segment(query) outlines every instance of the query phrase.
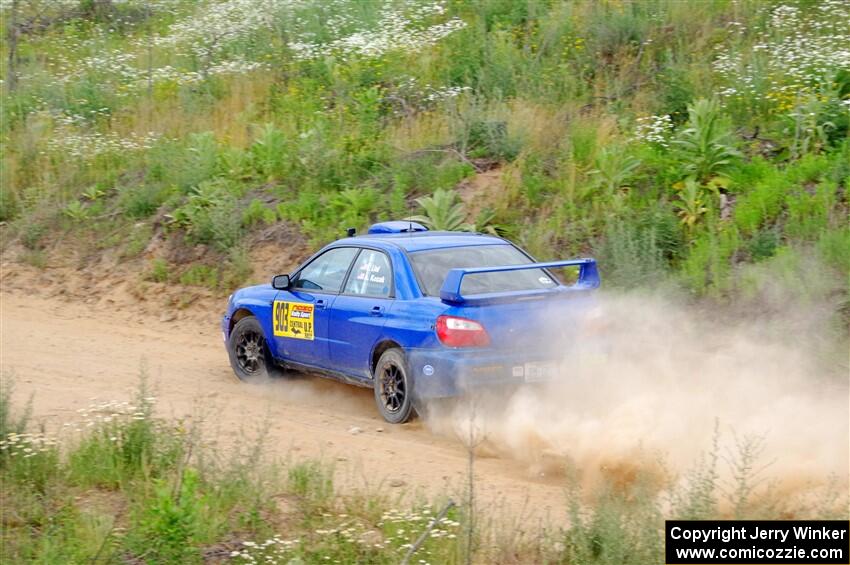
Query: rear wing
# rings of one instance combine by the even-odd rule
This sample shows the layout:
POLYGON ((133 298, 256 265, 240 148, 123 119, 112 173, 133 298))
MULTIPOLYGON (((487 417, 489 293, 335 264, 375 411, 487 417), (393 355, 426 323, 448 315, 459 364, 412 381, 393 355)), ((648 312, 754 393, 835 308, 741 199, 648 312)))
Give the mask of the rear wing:
MULTIPOLYGON (((524 270, 553 268, 575 266, 579 266, 579 274, 577 282, 569 288, 574 289, 590 289, 599 288, 600 280, 595 260, 588 258, 569 260, 494 267, 472 268, 456 268, 449 271, 440 292, 440 298, 445 302, 459 304, 469 302, 471 297, 464 297, 461 293, 464 276, 485 273, 505 272, 524 270)), ((495 301, 516 296, 517 292, 535 294, 540 291, 511 291, 505 292, 476 295, 474 301, 495 301)), ((541 292, 549 292, 548 288, 541 292)))

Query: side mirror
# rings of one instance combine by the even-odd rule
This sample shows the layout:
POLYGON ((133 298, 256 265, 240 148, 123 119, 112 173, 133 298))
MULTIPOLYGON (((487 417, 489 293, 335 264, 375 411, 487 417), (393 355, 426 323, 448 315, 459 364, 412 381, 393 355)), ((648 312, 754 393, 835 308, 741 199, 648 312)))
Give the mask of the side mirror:
POLYGON ((277 275, 272 278, 272 288, 279 290, 287 290, 290 285, 290 280, 289 275, 283 274, 285 275, 277 275))

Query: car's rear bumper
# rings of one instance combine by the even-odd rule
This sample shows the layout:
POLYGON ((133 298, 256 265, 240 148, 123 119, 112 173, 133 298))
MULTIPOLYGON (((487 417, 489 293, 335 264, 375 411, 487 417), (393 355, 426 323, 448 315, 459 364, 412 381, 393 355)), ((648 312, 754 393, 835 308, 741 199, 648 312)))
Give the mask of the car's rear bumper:
POLYGON ((415 396, 423 399, 458 396, 481 388, 543 382, 557 378, 561 371, 561 363, 552 354, 516 351, 499 351, 468 349, 420 349, 408 351, 409 367, 413 375, 415 396))

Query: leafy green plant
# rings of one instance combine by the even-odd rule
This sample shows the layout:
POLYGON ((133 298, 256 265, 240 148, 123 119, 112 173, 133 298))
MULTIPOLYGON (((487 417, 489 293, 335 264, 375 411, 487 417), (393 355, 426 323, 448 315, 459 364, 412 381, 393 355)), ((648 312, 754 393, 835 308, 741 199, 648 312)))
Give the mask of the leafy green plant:
POLYGON ((421 223, 432 230, 459 231, 472 231, 475 226, 465 221, 466 215, 463 203, 459 201, 459 195, 454 190, 437 190, 430 196, 416 198, 416 203, 424 210, 425 214, 412 216, 407 219, 421 223))
POLYGON ((699 220, 708 210, 706 203, 706 192, 698 182, 692 178, 688 178, 682 183, 677 200, 673 202, 673 206, 678 210, 678 214, 681 219, 682 224, 686 227, 688 231, 692 231, 699 220))
POLYGON ((338 223, 344 227, 358 227, 364 224, 368 219, 370 214, 376 211, 379 207, 380 196, 377 191, 371 188, 350 188, 344 190, 332 198, 331 203, 340 219, 338 223))
POLYGON ((90 201, 94 201, 98 200, 106 194, 106 191, 97 185, 91 185, 86 189, 82 192, 82 196, 86 199, 90 201))
POLYGON ((812 93, 802 97, 798 96, 794 109, 787 114, 787 120, 786 132, 791 138, 790 153, 791 159, 798 159, 809 153, 817 153, 830 145, 834 132, 838 129, 841 116, 840 110, 835 116, 830 112, 831 102, 838 99, 835 92, 829 93, 812 93))
POLYGON ((501 237, 510 238, 515 235, 512 230, 511 226, 501 223, 496 222, 496 212, 490 208, 483 208, 475 219, 474 225, 474 231, 481 233, 486 233, 501 237))
POLYGON ((589 173, 597 176, 609 196, 614 194, 617 190, 628 185, 634 174, 641 164, 641 160, 628 154, 622 147, 605 147, 596 158, 596 168, 589 173))
POLYGON ((74 200, 67 205, 63 211, 63 214, 67 217, 76 222, 82 222, 88 219, 90 211, 85 205, 78 200, 74 200))
POLYGON ((288 169, 287 161, 290 157, 287 152, 287 142, 284 133, 272 123, 267 123, 262 128, 257 138, 251 146, 250 150, 256 170, 269 181, 281 178, 288 169))
POLYGON ((685 173, 700 181, 708 180, 712 176, 725 172, 740 159, 740 152, 735 148, 730 128, 721 111, 719 100, 714 99, 699 99, 688 107, 689 120, 672 143, 682 156, 682 166, 685 173))

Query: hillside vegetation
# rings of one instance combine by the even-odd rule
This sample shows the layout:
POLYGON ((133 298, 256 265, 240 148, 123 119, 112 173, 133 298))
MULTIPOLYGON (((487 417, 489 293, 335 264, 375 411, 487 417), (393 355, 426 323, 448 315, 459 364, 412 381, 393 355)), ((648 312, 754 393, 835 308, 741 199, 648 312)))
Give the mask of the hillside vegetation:
POLYGON ((835 274, 846 302, 850 265, 847 186, 850 179, 850 5, 840 0, 771 3, 751 1, 680 2, 676 0, 576 2, 517 0, 370 2, 346 0, 3 0, 3 165, 0 210, 5 242, 20 241, 18 258, 39 266, 58 239, 84 250, 116 249, 128 260, 140 256, 155 236, 174 245, 204 246, 200 262, 175 264, 167 258, 143 257, 149 278, 227 289, 241 282, 253 236, 281 224, 317 245, 380 219, 425 215, 433 228, 486 230, 512 237, 542 259, 595 253, 607 284, 629 286, 671 279, 699 295, 725 296, 746 288, 750 264, 768 261, 792 279, 816 256, 818 268, 835 274), (468 183, 485 170, 495 173, 470 205, 468 183))

